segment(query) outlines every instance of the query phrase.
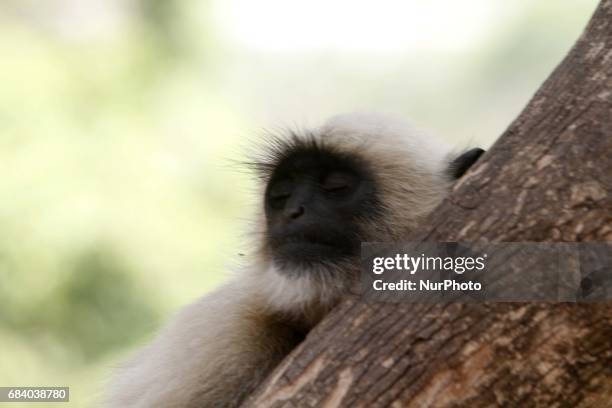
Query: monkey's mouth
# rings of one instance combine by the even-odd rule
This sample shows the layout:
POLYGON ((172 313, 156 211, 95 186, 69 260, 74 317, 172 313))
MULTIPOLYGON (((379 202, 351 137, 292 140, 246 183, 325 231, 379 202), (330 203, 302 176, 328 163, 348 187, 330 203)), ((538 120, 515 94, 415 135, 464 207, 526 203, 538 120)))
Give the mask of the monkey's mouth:
POLYGON ((359 254, 360 242, 347 239, 345 234, 341 237, 334 233, 330 232, 323 234, 319 232, 315 233, 300 232, 292 234, 284 234, 277 236, 271 235, 269 242, 273 257, 276 262, 281 264, 307 266, 324 263, 336 262, 342 259, 349 258, 359 254))

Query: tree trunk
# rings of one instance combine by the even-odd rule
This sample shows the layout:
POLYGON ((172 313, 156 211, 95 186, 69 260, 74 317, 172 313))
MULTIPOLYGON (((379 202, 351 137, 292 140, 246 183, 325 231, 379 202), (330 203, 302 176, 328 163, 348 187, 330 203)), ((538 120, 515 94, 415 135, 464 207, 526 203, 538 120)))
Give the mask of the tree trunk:
MULTIPOLYGON (((499 303, 471 304, 368 304, 357 298, 345 300, 318 325, 247 402, 246 406, 267 407, 337 407, 372 407, 521 406, 612 407, 612 303, 587 304, 499 303)), ((612 0, 604 0, 600 4, 585 32, 517 119, 478 163, 454 188, 452 194, 431 214, 425 228, 407 241, 598 241, 612 241, 612 0)))

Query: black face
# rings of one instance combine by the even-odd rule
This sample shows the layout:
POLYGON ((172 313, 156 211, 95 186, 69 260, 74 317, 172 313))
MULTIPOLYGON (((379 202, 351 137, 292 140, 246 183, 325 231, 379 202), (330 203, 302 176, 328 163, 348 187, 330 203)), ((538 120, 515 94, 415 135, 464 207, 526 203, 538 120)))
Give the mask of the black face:
POLYGON ((376 216, 378 205, 376 198, 375 185, 365 165, 354 158, 316 149, 306 150, 291 154, 283 159, 273 172, 265 193, 265 209, 268 231, 268 244, 274 261, 280 266, 310 266, 323 263, 333 263, 359 255, 362 231, 363 220, 376 216))

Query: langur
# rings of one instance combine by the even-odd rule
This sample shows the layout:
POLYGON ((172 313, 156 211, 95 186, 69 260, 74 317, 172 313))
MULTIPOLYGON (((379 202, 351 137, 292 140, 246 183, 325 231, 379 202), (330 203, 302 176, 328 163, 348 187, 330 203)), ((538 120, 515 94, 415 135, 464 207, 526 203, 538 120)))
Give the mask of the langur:
POLYGON ((367 241, 390 242, 404 239, 419 226, 427 215, 449 192, 451 186, 483 153, 483 149, 472 149, 459 156, 443 143, 418 131, 402 120, 371 114, 347 114, 334 117, 318 128, 268 137, 257 151, 251 163, 260 185, 252 253, 247 255, 248 265, 240 269, 229 282, 180 311, 159 334, 130 361, 118 370, 107 391, 106 405, 115 408, 156 408, 237 407, 359 279, 360 243, 367 241))

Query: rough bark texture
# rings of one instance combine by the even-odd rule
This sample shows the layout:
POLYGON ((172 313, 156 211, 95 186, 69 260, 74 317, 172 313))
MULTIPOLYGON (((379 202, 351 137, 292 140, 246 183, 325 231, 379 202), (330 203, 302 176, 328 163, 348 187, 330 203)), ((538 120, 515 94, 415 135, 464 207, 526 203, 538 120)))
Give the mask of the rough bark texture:
MULTIPOLYGON (((549 406, 612 407, 612 304, 549 304, 527 303, 467 304, 366 304, 357 299, 349 299, 337 307, 280 366, 260 389, 247 401, 247 405, 261 407, 307 407, 496 406, 549 406)), ((612 0, 603 0, 585 32, 565 59, 538 91, 524 111, 491 149, 454 189, 450 197, 432 213, 427 228, 406 240, 463 241, 612 241, 612 0)))

